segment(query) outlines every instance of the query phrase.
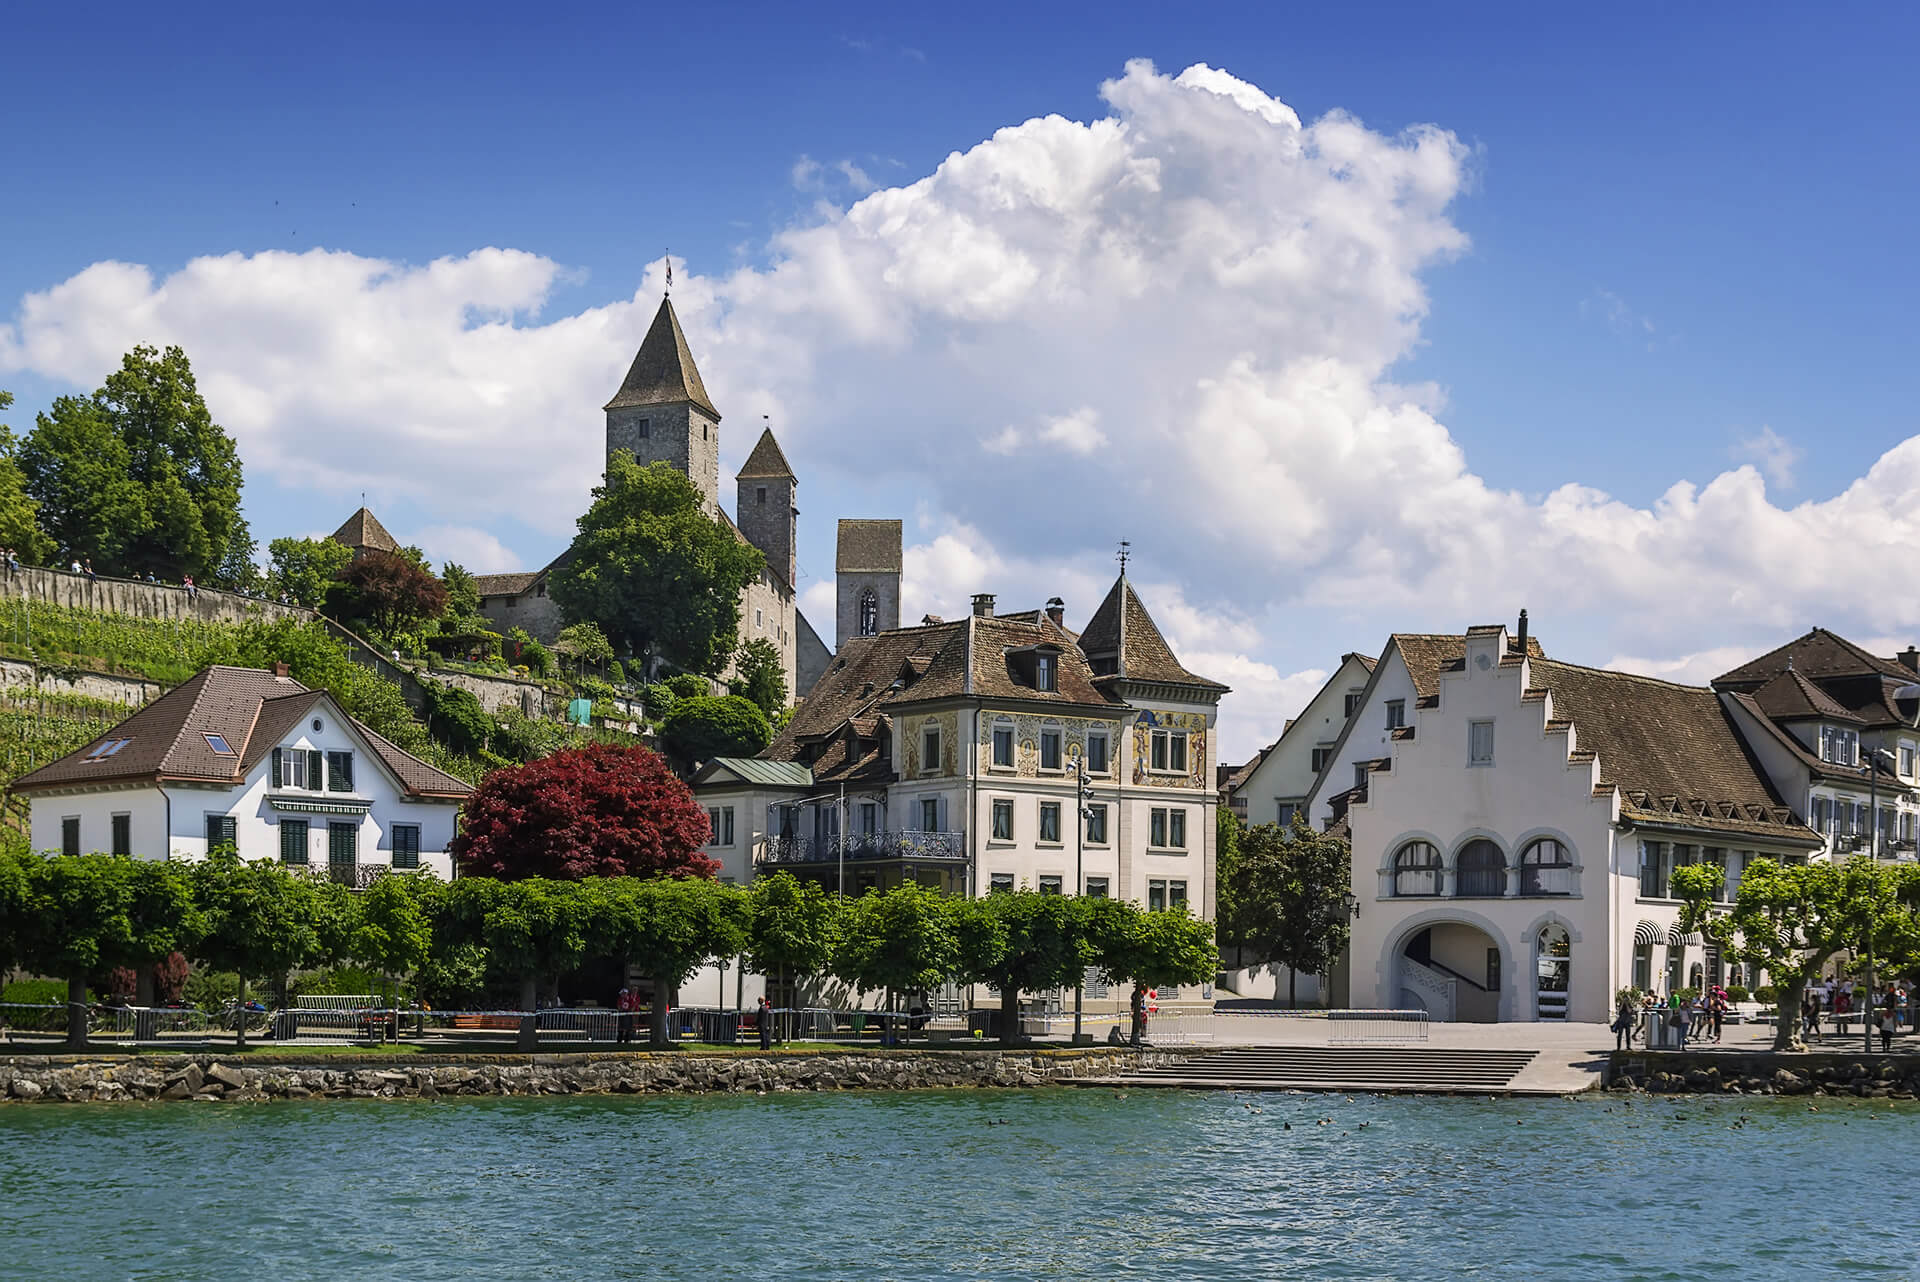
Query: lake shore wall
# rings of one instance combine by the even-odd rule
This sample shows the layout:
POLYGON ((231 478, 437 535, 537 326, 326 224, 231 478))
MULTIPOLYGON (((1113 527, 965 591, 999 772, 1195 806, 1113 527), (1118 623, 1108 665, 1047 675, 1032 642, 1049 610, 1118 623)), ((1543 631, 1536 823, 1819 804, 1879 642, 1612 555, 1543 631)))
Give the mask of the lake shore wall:
POLYGON ((1683 1051, 1613 1051, 1606 1073, 1608 1089, 1639 1089, 1658 1094, 1749 1094, 1816 1095, 1903 1099, 1920 1098, 1920 1059, 1909 1054, 1890 1055, 1854 1051, 1771 1052, 1683 1051))
POLYGON ((527 1055, 415 1055, 350 1059, 291 1053, 260 1063, 257 1054, 223 1060, 218 1054, 173 1055, 35 1056, 0 1059, 0 1100, 68 1102, 209 1100, 263 1101, 318 1098, 433 1098, 467 1096, 711 1093, 1036 1087, 1075 1078, 1097 1077, 1179 1059, 1183 1052, 1098 1050, 822 1052, 710 1055, 634 1052, 527 1055))

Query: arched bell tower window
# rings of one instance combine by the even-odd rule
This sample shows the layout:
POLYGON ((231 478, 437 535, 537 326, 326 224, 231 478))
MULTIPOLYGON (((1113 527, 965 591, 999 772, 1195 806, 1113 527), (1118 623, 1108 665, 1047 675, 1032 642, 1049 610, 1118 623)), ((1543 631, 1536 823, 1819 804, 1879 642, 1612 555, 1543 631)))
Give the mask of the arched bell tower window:
POLYGON ((878 605, 876 592, 869 588, 862 592, 859 602, 859 635, 864 636, 876 635, 878 631, 878 605))

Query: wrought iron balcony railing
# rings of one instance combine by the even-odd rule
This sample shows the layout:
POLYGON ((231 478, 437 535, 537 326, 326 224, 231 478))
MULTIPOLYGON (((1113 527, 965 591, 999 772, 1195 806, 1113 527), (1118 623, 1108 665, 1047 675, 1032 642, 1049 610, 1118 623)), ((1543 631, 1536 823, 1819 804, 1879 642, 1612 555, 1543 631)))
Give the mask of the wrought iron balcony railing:
POLYGON ((768 837, 758 861, 765 864, 798 864, 831 863, 844 859, 848 861, 963 861, 966 856, 963 833, 904 830, 850 835, 821 840, 805 837, 768 837))

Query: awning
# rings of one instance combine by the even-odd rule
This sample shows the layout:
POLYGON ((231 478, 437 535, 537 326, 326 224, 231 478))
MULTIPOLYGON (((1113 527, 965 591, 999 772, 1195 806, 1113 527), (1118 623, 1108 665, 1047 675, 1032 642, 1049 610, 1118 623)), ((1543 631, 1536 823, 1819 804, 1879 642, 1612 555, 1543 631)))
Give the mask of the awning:
POLYGON ((1667 936, 1668 947, 1682 947, 1692 944, 1696 945, 1702 943, 1702 936, 1697 933, 1683 933, 1677 924, 1669 929, 1667 936))
POLYGON ((267 797, 268 804, 277 811, 363 816, 369 813, 371 806, 371 799, 331 798, 293 794, 271 795, 267 797))
POLYGON ((1643 919, 1635 925, 1634 940, 1637 946, 1651 946, 1660 942, 1663 937, 1663 933, 1655 924, 1643 919))

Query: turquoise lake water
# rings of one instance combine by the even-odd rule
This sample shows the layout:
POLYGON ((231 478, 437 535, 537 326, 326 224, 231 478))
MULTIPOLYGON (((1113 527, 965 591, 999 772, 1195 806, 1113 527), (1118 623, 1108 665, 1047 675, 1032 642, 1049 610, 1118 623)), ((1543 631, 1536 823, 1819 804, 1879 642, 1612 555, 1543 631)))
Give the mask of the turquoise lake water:
POLYGON ((920 1278, 1743 1279, 1920 1277, 1920 1112, 1905 1106, 1758 1099, 1513 1101, 1089 1090, 949 1093, 166 1105, 35 1105, 0 1108, 0 1279, 915 1279, 920 1278), (1871 1230, 1842 1225, 1863 1204, 1871 1230))

